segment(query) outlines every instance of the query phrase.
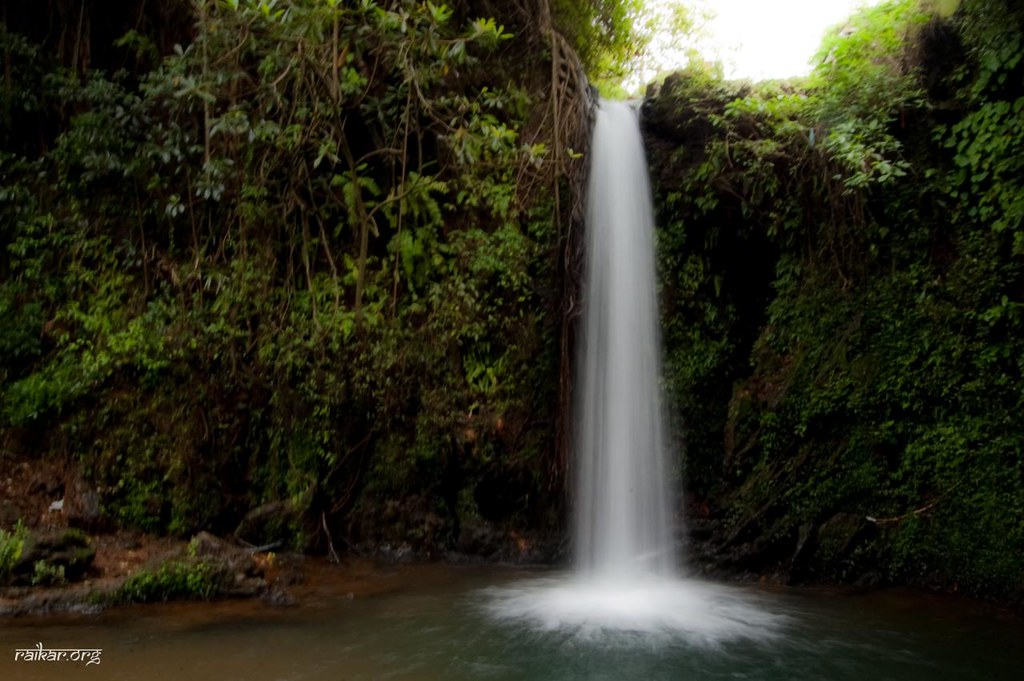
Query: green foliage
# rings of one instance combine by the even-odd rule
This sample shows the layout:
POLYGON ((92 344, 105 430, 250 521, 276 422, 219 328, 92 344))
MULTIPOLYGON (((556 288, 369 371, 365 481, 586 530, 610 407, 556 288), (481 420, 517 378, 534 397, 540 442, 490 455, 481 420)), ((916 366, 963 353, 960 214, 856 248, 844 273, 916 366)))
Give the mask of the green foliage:
POLYGON ((9 376, 17 376, 19 368, 38 357, 42 349, 39 341, 42 331, 42 305, 38 302, 30 299, 26 290, 16 284, 7 282, 0 290, 0 345, 0 376, 5 379, 9 376))
POLYGON ((950 19, 933 18, 916 3, 900 1, 863 10, 825 40, 816 72, 806 83, 766 84, 734 93, 724 84, 687 84, 667 80, 660 97, 647 104, 652 115, 676 116, 680 136, 701 138, 653 159, 663 227, 660 259, 665 275, 670 382, 687 419, 689 477, 700 497, 715 499, 725 520, 720 541, 743 541, 768 570, 783 563, 819 576, 855 580, 871 572, 875 578, 953 586, 984 594, 1017 594, 1024 580, 1024 483, 1018 414, 1023 406, 1022 371, 1020 153, 1024 132, 1019 124, 1024 71, 1017 47, 1024 32, 1024 15, 1011 3, 964 2, 950 19), (797 537, 822 532, 821 545, 797 554, 797 537))
MULTIPOLYGON (((5 247, 0 263, 0 428, 40 434, 40 441, 73 456, 103 492, 103 513, 117 524, 183 536, 200 529, 231 531, 248 509, 285 499, 298 509, 296 545, 308 548, 327 520, 334 528, 353 527, 353 509, 387 502, 386 495, 435 492, 452 452, 459 453, 460 485, 472 485, 485 464, 532 461, 550 448, 557 356, 559 244, 544 186, 553 169, 544 137, 521 133, 532 117, 534 73, 547 77, 551 65, 503 26, 501 17, 473 14, 474 5, 412 2, 240 2, 195 2, 192 39, 156 60, 150 35, 130 33, 118 42, 151 71, 73 76, 34 60, 41 51, 15 35, 1 34, 19 83, 47 82, 45 109, 57 93, 67 117, 56 120, 44 150, 12 148, 0 152, 0 223, 5 247), (425 474, 380 481, 393 469, 377 460, 395 455, 398 470, 419 466, 425 474), (392 436, 409 445, 399 453, 380 449, 392 436), (467 428, 476 432, 475 446, 463 447, 467 428)), ((28 124, 11 117, 12 134, 28 124)))
POLYGON ((111 597, 112 601, 118 603, 137 603, 164 602, 176 600, 210 600, 218 596, 222 591, 227 578, 216 565, 201 560, 191 559, 169 560, 154 569, 141 569, 127 578, 111 597))
POLYGON ((951 151, 956 169, 945 177, 947 184, 942 189, 953 201, 961 221, 974 223, 1006 234, 1012 241, 1015 254, 1024 253, 1024 204, 1021 172, 1024 167, 1014 141, 1024 136, 1024 94, 1021 83, 1024 66, 1021 55, 1024 38, 1020 26, 1020 11, 1008 3, 981 4, 965 1, 961 16, 963 40, 972 63, 971 77, 966 77, 966 69, 958 73, 961 98, 970 103, 970 107, 959 120, 949 125, 935 126, 935 141, 951 151))
POLYGON ((817 109, 815 113, 820 124, 828 125, 842 121, 887 122, 903 108, 914 105, 922 93, 913 67, 908 63, 906 46, 929 19, 931 14, 916 0, 890 0, 872 7, 862 9, 845 22, 832 28, 825 37, 814 60, 817 64, 808 84, 817 109))
POLYGON ((28 531, 20 520, 9 532, 0 528, 0 584, 5 584, 10 578, 13 570, 20 559, 28 536, 28 531))
POLYGON ((55 565, 43 560, 35 562, 33 566, 33 574, 31 580, 33 586, 39 585, 48 586, 62 586, 67 582, 64 565, 55 565))
POLYGON ((637 94, 630 91, 653 79, 664 66, 664 62, 701 64, 694 45, 694 36, 700 31, 700 16, 693 4, 678 0, 647 4, 639 0, 605 0, 582 2, 575 0, 550 0, 550 10, 555 28, 566 37, 580 58, 589 82, 605 97, 619 98, 637 94))
POLYGON ((644 35, 638 20, 642 12, 642 3, 637 0, 601 0, 597 2, 577 2, 570 0, 550 0, 553 23, 568 39, 578 54, 590 79, 597 83, 621 80, 632 58, 642 51, 649 37, 644 35))

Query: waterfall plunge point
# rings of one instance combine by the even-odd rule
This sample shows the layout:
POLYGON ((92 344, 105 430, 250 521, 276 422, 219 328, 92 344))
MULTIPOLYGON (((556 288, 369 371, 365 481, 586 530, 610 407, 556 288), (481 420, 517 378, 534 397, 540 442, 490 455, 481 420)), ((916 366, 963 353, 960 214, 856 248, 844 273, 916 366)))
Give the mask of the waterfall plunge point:
POLYGON ((523 623, 542 631, 569 631, 585 637, 612 632, 666 635, 700 645, 713 645, 736 638, 763 640, 772 638, 780 618, 758 608, 750 596, 729 588, 683 577, 677 564, 672 513, 674 502, 659 382, 661 353, 656 292, 653 210, 646 161, 636 112, 625 103, 601 102, 592 141, 585 242, 584 310, 578 352, 574 453, 575 483, 575 570, 572 575, 488 590, 485 611, 495 619, 523 623))

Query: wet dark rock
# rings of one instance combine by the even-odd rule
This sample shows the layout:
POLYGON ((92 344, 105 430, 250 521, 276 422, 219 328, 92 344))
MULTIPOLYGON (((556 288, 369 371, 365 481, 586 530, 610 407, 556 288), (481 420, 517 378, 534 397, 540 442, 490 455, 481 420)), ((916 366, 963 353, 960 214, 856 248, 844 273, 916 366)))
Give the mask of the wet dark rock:
POLYGON ((101 512, 101 500, 99 492, 79 477, 77 475, 72 481, 65 499, 63 511, 70 526, 84 530, 94 532, 106 529, 101 512))
POLYGON ((464 526, 456 546, 458 553, 467 556, 474 556, 484 559, 491 559, 496 557, 500 552, 505 541, 504 534, 488 523, 475 523, 464 526))
POLYGON ((787 521, 784 506, 779 499, 773 499, 736 520, 715 525, 714 536, 707 542, 716 562, 721 568, 737 572, 748 572, 776 577, 787 572, 802 539, 799 529, 790 525, 787 521))
POLYGON ((202 530, 192 538, 181 559, 188 561, 202 561, 212 568, 215 573, 221 576, 221 586, 218 595, 233 598, 258 596, 276 604, 288 604, 289 595, 282 588, 298 579, 287 566, 287 558, 241 546, 202 530), (275 590, 283 592, 274 595, 275 590))
POLYGON ((294 504, 289 501, 274 501, 262 505, 249 511, 239 523, 234 532, 235 537, 256 546, 261 546, 287 540, 293 533, 293 528, 300 522, 299 514, 294 504))
POLYGON ((205 531, 202 531, 193 537, 186 552, 192 556, 221 567, 225 572, 233 574, 237 582, 260 574, 258 567, 252 557, 252 552, 245 548, 238 546, 205 531))
POLYGON ((31 582, 36 570, 36 564, 41 562, 55 568, 63 568, 64 579, 70 582, 80 580, 92 564, 95 558, 96 552, 87 535, 79 530, 70 528, 31 534, 25 544, 20 559, 13 571, 17 583, 27 584, 31 582))
POLYGON ((536 495, 535 486, 528 471, 492 469, 484 474, 473 489, 474 502, 479 513, 484 519, 494 522, 506 521, 516 515, 526 512, 531 497, 536 495))
POLYGON ((63 589, 40 589, 28 587, 18 587, 6 590, 5 594, 8 598, 0 601, 0 617, 15 617, 33 615, 65 614, 86 615, 94 615, 103 611, 103 606, 83 595, 86 592, 63 589))
POLYGON ((877 536, 877 527, 862 516, 848 513, 838 513, 820 523, 804 523, 784 536, 785 540, 773 544, 764 536, 756 537, 753 541, 732 547, 729 556, 734 564, 763 574, 772 572, 792 585, 827 581, 831 582, 871 584, 880 578, 871 571, 874 561, 874 540, 877 536))
POLYGON ((11 500, 0 500, 0 529, 8 529, 14 527, 22 516, 20 508, 11 500))
POLYGON ((789 583, 794 584, 803 581, 813 574, 815 566, 814 559, 818 544, 818 526, 812 523, 805 523, 799 527, 797 543, 791 561, 789 583))
POLYGON ((869 587, 885 583, 887 578, 877 570, 880 532, 878 526, 859 514, 837 513, 820 522, 808 522, 798 525, 786 523, 786 518, 766 507, 737 521, 711 517, 688 520, 687 527, 686 561, 690 569, 701 575, 721 579, 765 579, 791 585, 819 583, 838 583, 869 587))
POLYGON ((434 498, 425 494, 411 494, 400 498, 364 499, 359 510, 354 516, 347 532, 340 533, 335 537, 346 536, 346 541, 356 546, 358 552, 373 555, 386 562, 406 562, 414 560, 431 560, 439 558, 457 546, 462 529, 455 515, 438 506, 434 498))
POLYGON ((568 550, 567 540, 563 533, 517 530, 486 523, 470 523, 463 528, 454 552, 450 553, 445 557, 449 560, 463 562, 467 560, 521 564, 550 564, 562 562, 567 558, 568 550))
POLYGON ((269 605, 280 607, 292 606, 297 604, 297 600, 286 590, 275 585, 268 589, 262 594, 261 599, 269 605))
POLYGON ((877 540, 879 536, 878 526, 861 515, 846 513, 838 513, 822 523, 818 530, 818 561, 822 566, 822 577, 844 581, 857 580, 876 581, 881 578, 874 569, 877 563, 877 540))
POLYGON ((28 494, 45 496, 55 500, 63 496, 65 486, 63 482, 48 475, 38 475, 33 478, 28 487, 28 494))
POLYGON ((376 547, 376 553, 378 558, 387 562, 400 563, 407 563, 422 559, 410 544, 404 542, 396 545, 391 544, 390 542, 385 542, 376 547))

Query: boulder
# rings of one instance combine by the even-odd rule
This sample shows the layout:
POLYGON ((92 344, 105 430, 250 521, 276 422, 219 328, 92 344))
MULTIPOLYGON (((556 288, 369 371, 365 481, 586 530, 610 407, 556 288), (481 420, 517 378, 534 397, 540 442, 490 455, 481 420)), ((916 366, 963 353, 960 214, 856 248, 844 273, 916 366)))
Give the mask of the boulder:
POLYGON ((818 525, 801 527, 801 539, 793 556, 790 578, 790 583, 804 583, 824 580, 846 582, 866 579, 870 580, 875 560, 874 542, 878 534, 877 527, 860 515, 848 513, 837 513, 818 525))
POLYGON ((283 542, 287 544, 294 534, 294 530, 300 518, 294 504, 289 501, 274 501, 262 505, 251 510, 242 518, 234 532, 234 536, 243 541, 256 546, 262 546, 283 542))
POLYGON ((250 577, 254 574, 252 556, 251 552, 205 531, 201 531, 191 539, 187 551, 190 556, 201 559, 210 564, 222 566, 231 573, 240 573, 250 577))
POLYGON ((85 533, 77 529, 67 528, 58 530, 46 531, 30 535, 23 548, 21 556, 13 571, 16 582, 30 584, 36 571, 36 563, 43 562, 54 568, 62 567, 65 579, 70 582, 80 580, 95 560, 96 551, 85 533))

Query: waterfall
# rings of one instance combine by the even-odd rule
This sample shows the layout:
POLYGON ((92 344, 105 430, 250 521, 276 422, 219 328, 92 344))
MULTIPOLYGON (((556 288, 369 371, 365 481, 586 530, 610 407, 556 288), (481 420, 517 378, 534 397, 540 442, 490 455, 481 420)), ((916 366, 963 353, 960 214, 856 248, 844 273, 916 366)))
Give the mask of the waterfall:
POLYGON ((718 646, 728 640, 771 641, 786 618, 762 611, 753 595, 676 574, 670 469, 660 389, 660 344, 656 298, 653 210, 641 135, 635 112, 626 103, 602 102, 598 111, 591 150, 583 292, 584 306, 578 351, 574 464, 576 473, 575 566, 573 573, 487 590, 481 606, 492 618, 511 623, 524 623, 540 631, 570 631, 585 639, 600 635, 604 641, 636 643, 635 635, 651 636, 653 642, 667 636, 696 645, 718 646))
POLYGON ((636 112, 622 102, 602 102, 598 111, 592 141, 587 210, 583 317, 578 349, 575 450, 576 490, 575 540, 577 569, 582 573, 604 576, 669 575, 674 569, 671 489, 660 386, 660 341, 656 295, 653 212, 647 166, 636 112))

